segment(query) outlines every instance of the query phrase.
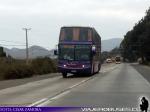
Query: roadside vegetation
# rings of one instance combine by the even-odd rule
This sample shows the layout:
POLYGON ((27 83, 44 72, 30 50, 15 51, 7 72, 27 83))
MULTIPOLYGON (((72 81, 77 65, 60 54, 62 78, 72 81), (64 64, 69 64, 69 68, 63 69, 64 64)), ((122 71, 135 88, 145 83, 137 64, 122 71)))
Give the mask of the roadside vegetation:
POLYGON ((31 60, 30 61, 28 65, 26 64, 25 60, 19 60, 11 58, 10 56, 6 57, 6 55, 3 51, 3 49, 1 46, 0 50, 1 48, 0 55, 0 80, 13 79, 19 79, 29 77, 31 77, 35 75, 42 75, 50 73, 54 73, 58 71, 57 70, 56 64, 57 60, 53 60, 47 57, 43 58, 39 58, 31 60))
POLYGON ((149 64, 150 66, 150 7, 146 12, 145 18, 144 16, 138 23, 136 23, 132 30, 127 32, 127 33, 124 37, 124 39, 121 44, 121 46, 120 46, 123 52, 122 53, 123 58, 124 56, 124 61, 134 62, 137 61, 142 64, 149 64))

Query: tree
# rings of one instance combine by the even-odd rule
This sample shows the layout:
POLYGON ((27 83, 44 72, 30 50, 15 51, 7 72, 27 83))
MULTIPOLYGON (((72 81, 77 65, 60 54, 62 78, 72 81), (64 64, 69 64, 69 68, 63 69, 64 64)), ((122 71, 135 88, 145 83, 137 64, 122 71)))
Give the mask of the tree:
POLYGON ((6 57, 6 53, 4 52, 3 47, 0 47, 0 57, 6 57))
POLYGON ((122 41, 120 46, 123 50, 122 55, 124 58, 125 59, 127 59, 131 61, 135 61, 139 58, 143 58, 142 59, 143 62, 150 61, 150 46, 149 48, 150 42, 150 7, 146 12, 146 16, 143 18, 136 24, 135 25, 131 31, 128 31, 124 37, 123 41, 122 41))

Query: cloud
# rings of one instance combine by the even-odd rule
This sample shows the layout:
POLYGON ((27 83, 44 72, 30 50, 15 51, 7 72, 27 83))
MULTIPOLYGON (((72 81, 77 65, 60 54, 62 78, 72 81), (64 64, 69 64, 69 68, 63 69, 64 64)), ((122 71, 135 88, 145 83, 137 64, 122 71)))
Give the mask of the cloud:
POLYGON ((25 11, 22 13, 29 14, 54 14, 56 13, 61 14, 65 12, 65 14, 80 13, 86 13, 98 11, 105 10, 109 12, 111 10, 117 13, 118 11, 122 10, 126 10, 126 12, 137 12, 137 10, 140 14, 142 12, 140 11, 146 8, 144 7, 149 5, 143 4, 148 2, 148 0, 110 0, 43 0, 12 0, 6 0, 0 3, 0 11, 5 11, 13 13, 19 13, 20 15, 20 12, 25 11))
POLYGON ((95 27, 102 37, 104 39, 115 37, 123 37, 127 31, 131 29, 136 22, 142 18, 145 14, 146 9, 148 9, 150 2, 149 0, 2 0, 0 2, 0 16, 1 20, 0 23, 1 37, 5 39, 16 40, 24 41, 24 32, 22 31, 22 27, 33 27, 29 34, 31 39, 29 39, 31 44, 37 44, 43 46, 50 46, 51 48, 57 44, 59 34, 59 30, 61 26, 73 25, 84 26, 91 26, 95 27))

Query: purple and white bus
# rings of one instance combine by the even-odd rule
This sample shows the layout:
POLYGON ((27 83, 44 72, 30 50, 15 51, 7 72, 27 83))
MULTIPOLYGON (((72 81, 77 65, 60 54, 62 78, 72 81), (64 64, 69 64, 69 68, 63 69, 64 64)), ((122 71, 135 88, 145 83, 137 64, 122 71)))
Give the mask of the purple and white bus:
POLYGON ((63 77, 65 78, 67 77, 67 73, 78 74, 82 75, 87 74, 93 74, 98 73, 101 67, 100 56, 101 58, 101 38, 94 28, 90 27, 62 27, 60 32, 58 48, 58 53, 56 53, 54 54, 58 54, 58 68, 59 72, 61 72, 63 77))

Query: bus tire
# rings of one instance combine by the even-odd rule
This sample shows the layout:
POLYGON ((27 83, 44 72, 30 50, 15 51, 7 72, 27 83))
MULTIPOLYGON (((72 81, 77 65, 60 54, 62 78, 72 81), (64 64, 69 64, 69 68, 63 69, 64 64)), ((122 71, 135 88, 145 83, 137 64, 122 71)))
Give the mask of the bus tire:
POLYGON ((99 72, 101 68, 101 64, 99 62, 98 68, 98 72, 99 72))
POLYGON ((63 78, 67 78, 67 73, 62 73, 63 78))
POLYGON ((90 75, 92 76, 94 73, 94 66, 92 64, 91 73, 90 75))

